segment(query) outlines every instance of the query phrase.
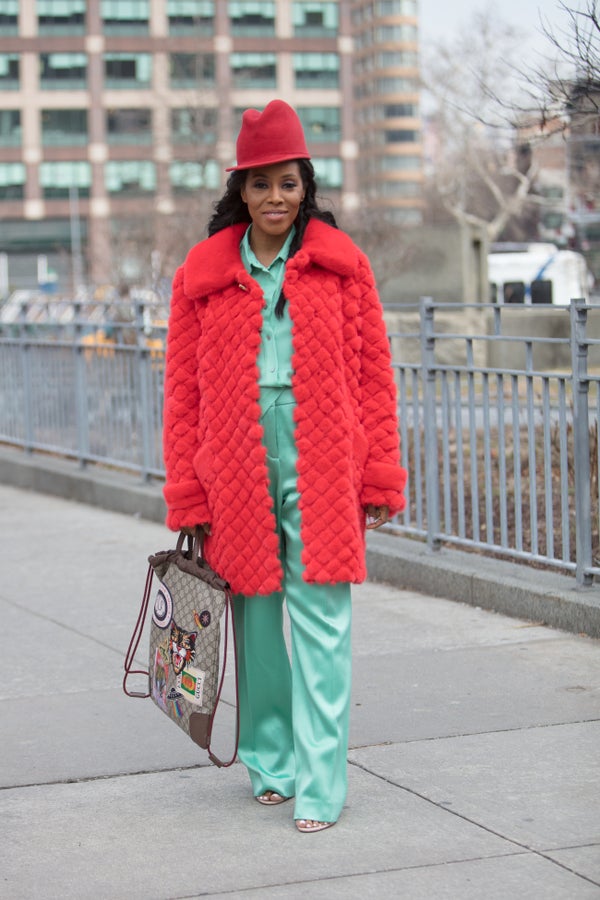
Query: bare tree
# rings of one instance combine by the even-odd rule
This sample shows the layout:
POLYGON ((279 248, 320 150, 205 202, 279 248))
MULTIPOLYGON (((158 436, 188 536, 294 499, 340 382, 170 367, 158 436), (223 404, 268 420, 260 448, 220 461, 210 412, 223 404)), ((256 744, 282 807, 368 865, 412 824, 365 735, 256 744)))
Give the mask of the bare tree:
POLYGON ((551 131, 550 122, 563 131, 566 150, 566 191, 561 209, 556 210, 557 217, 562 215, 565 232, 574 247, 584 253, 596 282, 600 283, 600 0, 581 0, 581 6, 575 4, 577 0, 559 3, 563 18, 562 26, 552 29, 545 21, 544 32, 558 60, 550 70, 536 70, 535 77, 542 88, 544 101, 540 108, 533 107, 530 113, 530 121, 542 121, 546 131, 551 131))
POLYGON ((427 116, 431 154, 429 169, 430 187, 448 214, 460 223, 483 227, 490 241, 496 241, 512 220, 521 215, 530 198, 535 178, 535 170, 526 148, 515 148, 514 132, 506 115, 506 99, 500 106, 496 96, 515 97, 518 89, 514 76, 523 37, 517 29, 503 21, 491 6, 473 16, 471 25, 456 39, 448 43, 438 44, 425 65, 425 83, 429 97, 430 110, 427 116))
POLYGON ((552 118, 558 109, 567 113, 575 109, 580 119, 584 117, 596 119, 600 113, 600 9, 597 0, 585 0, 585 6, 580 9, 563 2, 558 3, 564 17, 564 23, 558 28, 551 28, 548 22, 544 21, 544 33, 549 43, 554 49, 556 61, 550 70, 537 68, 532 77, 542 85, 545 102, 541 111, 543 118, 552 118))
POLYGON ((365 206, 358 212, 347 212, 337 216, 337 220, 369 258, 380 290, 392 279, 398 276, 412 261, 418 248, 420 236, 413 227, 404 227, 396 223, 380 208, 374 209, 365 206))

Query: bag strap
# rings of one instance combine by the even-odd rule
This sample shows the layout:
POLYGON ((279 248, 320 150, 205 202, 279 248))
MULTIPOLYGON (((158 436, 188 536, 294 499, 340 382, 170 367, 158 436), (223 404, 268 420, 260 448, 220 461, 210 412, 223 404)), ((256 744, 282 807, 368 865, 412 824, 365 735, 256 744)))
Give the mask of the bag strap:
POLYGON ((210 760, 218 767, 226 768, 232 766, 237 757, 239 741, 239 691, 237 645, 233 615, 233 609, 231 593, 227 589, 226 594, 226 611, 224 629, 223 662, 220 680, 213 712, 210 719, 207 734, 207 749, 210 760), (230 621, 233 640, 234 654, 236 709, 236 721, 235 744, 233 754, 229 761, 224 762, 211 751, 211 744, 212 728, 220 699, 225 677, 228 642, 229 625, 230 621))
POLYGON ((142 670, 132 669, 133 662, 139 646, 143 630, 148 608, 154 571, 153 567, 149 564, 144 591, 140 608, 138 615, 125 657, 124 666, 125 673, 122 681, 123 690, 126 695, 131 697, 146 698, 150 697, 150 692, 132 691, 127 688, 127 681, 130 674, 135 674, 144 675, 149 679, 149 670, 142 670))
MULTIPOLYGON (((231 593, 228 587, 225 591, 226 602, 225 607, 224 640, 223 645, 223 660, 216 699, 213 711, 210 717, 207 733, 207 750, 210 759, 216 766, 226 768, 232 766, 237 757, 239 741, 239 691, 237 645, 233 615, 233 607, 231 593), (233 755, 228 762, 224 762, 211 751, 211 739, 213 724, 220 700, 226 671, 228 636, 230 625, 233 638, 236 706, 236 722, 235 743, 233 755)), ((147 614, 151 593, 154 569, 151 563, 148 568, 144 591, 140 608, 126 654, 124 664, 123 691, 127 696, 137 698, 146 698, 150 697, 150 691, 145 692, 129 690, 127 686, 128 675, 143 675, 149 678, 149 671, 134 669, 132 667, 141 639, 147 614)), ((183 532, 179 535, 177 549, 181 550, 184 536, 183 532)), ((202 550, 203 540, 200 544, 202 550)))

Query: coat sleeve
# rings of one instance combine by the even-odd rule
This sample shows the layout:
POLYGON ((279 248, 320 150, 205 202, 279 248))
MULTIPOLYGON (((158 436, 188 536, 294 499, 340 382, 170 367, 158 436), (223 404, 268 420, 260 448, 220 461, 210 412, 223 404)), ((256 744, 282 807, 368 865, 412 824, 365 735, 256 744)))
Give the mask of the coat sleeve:
POLYGON ((167 506, 167 526, 175 531, 183 527, 190 527, 210 521, 206 494, 194 470, 194 460, 198 447, 200 394, 197 367, 197 351, 200 334, 200 325, 195 309, 195 304, 183 292, 183 268, 179 268, 174 277, 168 328, 165 373, 163 435, 163 450, 166 475, 166 480, 163 492, 167 506))
POLYGON ((362 505, 389 506, 391 516, 405 508, 405 498, 403 492, 407 476, 406 470, 400 466, 400 445, 397 412, 396 388, 391 361, 391 352, 382 310, 372 271, 367 258, 361 253, 359 268, 361 296, 362 343, 361 354, 360 382, 362 413, 362 422, 368 444, 368 452, 364 469, 361 501, 362 505))

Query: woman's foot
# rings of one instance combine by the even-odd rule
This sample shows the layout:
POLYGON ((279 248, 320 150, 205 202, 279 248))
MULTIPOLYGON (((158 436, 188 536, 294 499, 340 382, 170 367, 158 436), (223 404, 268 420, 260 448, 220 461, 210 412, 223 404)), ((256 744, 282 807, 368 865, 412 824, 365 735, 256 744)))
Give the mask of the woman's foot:
POLYGON ((331 827, 336 824, 333 822, 326 822, 315 820, 300 819, 295 821, 297 830, 303 833, 309 833, 321 831, 331 827))
POLYGON ((264 805, 269 805, 267 806, 276 805, 285 802, 291 798, 289 797, 285 797, 271 790, 269 790, 255 797, 256 801, 264 805))

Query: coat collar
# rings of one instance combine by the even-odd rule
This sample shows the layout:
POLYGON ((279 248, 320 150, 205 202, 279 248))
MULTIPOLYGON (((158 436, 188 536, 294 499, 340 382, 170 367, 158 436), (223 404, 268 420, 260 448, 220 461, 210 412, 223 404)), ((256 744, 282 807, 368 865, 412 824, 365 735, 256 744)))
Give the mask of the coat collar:
MULTIPOLYGON (((194 298, 199 298, 224 288, 233 283, 245 282, 247 278, 239 250, 239 245, 248 223, 240 223, 224 229, 193 247, 189 252, 183 267, 183 283, 185 295, 194 298)), ((288 270, 295 269, 299 272, 313 264, 343 276, 351 275, 357 269, 359 254, 358 248, 345 233, 317 219, 311 219, 307 226, 302 247, 288 264, 288 270)))

